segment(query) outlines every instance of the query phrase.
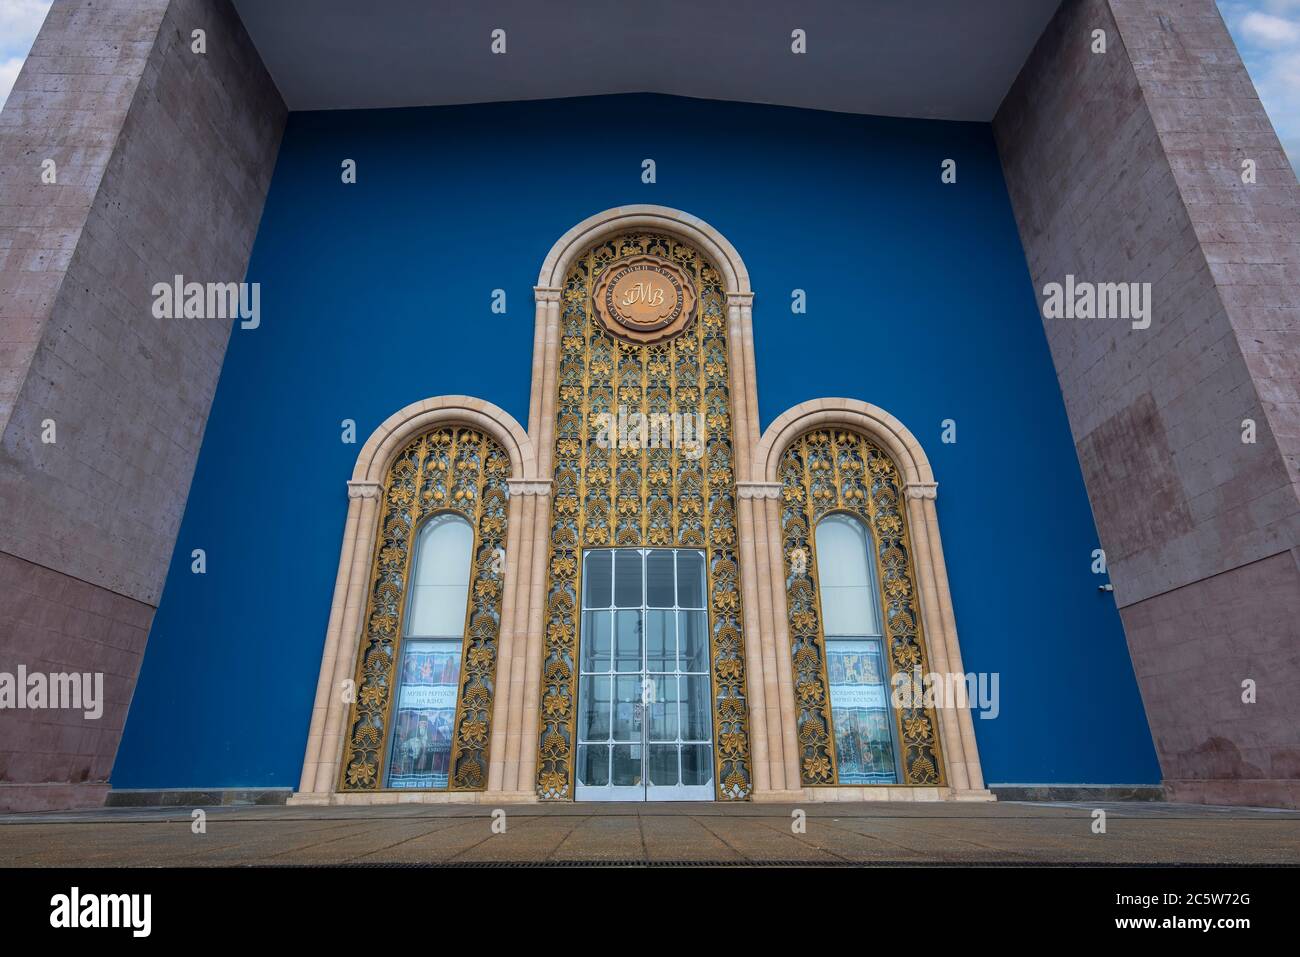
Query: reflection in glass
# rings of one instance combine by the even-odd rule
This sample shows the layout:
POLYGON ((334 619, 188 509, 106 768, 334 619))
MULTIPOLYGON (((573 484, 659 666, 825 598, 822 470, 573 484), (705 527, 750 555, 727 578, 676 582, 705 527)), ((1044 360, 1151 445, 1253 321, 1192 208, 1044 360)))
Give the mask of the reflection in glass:
POLYGON ((646 667, 649 672, 671 672, 675 670, 676 657, 675 612, 671 610, 659 610, 651 609, 646 612, 646 667))
POLYGON ((412 549, 409 600, 403 620, 399 667, 396 671, 386 778, 386 787, 409 789, 446 789, 448 783, 474 535, 470 523, 460 515, 438 514, 422 524, 412 549))
POLYGON ((616 628, 615 641, 615 670, 619 672, 640 672, 642 668, 642 654, 641 641, 642 635, 641 612, 632 610, 620 610, 615 613, 616 628))
POLYGON ((705 575, 703 554, 691 551, 682 551, 677 554, 678 606, 684 608, 704 608, 705 575))
POLYGON ((469 584, 473 531, 468 521, 458 515, 440 514, 425 522, 419 531, 413 551, 414 565, 411 577, 410 600, 404 635, 420 637, 461 637, 463 633, 469 584))
POLYGON ((824 633, 826 637, 880 635, 880 617, 875 596, 876 578, 869 534, 865 525, 853 516, 837 513, 824 517, 817 527, 815 545, 824 633))
POLYGON ((582 663, 581 667, 584 672, 605 672, 610 670, 611 662, 611 641, 613 614, 609 611, 588 611, 583 613, 582 636, 582 663))
POLYGON ((674 553, 669 550, 655 550, 650 552, 646 559, 646 606, 653 608, 672 608, 674 604, 674 553))
POLYGON ((583 581, 583 606, 587 608, 610 608, 612 595, 612 552, 605 550, 597 550, 586 553, 583 581))
POLYGON ((610 747, 606 745, 580 745, 578 749, 578 783, 587 786, 606 786, 609 782, 610 747))
POLYGON ((823 518, 817 527, 815 545, 837 773, 838 784, 890 784, 898 781, 894 717, 888 695, 888 673, 882 647, 882 625, 872 538, 866 525, 854 516, 836 513, 823 518))
POLYGON ((604 740, 608 738, 610 729, 611 697, 610 692, 611 678, 601 676, 585 676, 581 678, 579 710, 579 738, 583 740, 604 740))
POLYGON ((642 745, 615 745, 612 750, 612 768, 611 783, 615 786, 631 786, 641 784, 642 745))
POLYGON ((643 603, 642 579, 643 581, 642 556, 637 549, 623 549, 617 551, 615 570, 615 605, 620 608, 639 608, 643 603))

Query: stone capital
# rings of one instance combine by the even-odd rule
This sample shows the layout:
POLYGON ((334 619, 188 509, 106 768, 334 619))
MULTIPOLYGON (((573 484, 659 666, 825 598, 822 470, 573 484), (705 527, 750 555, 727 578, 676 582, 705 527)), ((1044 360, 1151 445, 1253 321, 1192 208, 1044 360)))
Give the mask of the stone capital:
POLYGON ((776 483, 752 481, 737 482, 737 496, 742 499, 779 499, 783 487, 781 483, 776 483))
POLYGON ((382 496, 383 487, 381 483, 366 481, 357 481, 349 480, 347 483, 349 499, 370 499, 379 500, 382 496))
POLYGON ((562 290, 560 288, 539 286, 534 286, 535 302, 559 302, 562 290))
POLYGON ((937 497, 937 482, 913 482, 905 484, 905 492, 908 498, 915 499, 924 499, 935 500, 937 497))
POLYGON ((550 494, 552 484, 550 480, 509 479, 507 483, 511 496, 545 496, 550 494))
POLYGON ((726 293, 727 306, 747 306, 751 305, 755 294, 752 292, 730 292, 726 293))

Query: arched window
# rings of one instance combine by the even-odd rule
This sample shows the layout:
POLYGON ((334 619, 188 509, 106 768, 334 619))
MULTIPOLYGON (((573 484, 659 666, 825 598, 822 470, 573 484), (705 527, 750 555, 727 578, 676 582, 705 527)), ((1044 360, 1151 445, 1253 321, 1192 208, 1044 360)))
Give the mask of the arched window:
POLYGON ((387 788, 445 789, 448 785, 471 568, 474 533, 469 521, 457 514, 443 513, 431 517, 419 530, 414 548, 408 610, 402 621, 401 660, 397 675, 387 788))
POLYGON ((834 512, 822 518, 816 527, 815 550, 825 649, 827 678, 830 686, 831 711, 838 781, 840 785, 897 783, 899 779, 893 715, 890 705, 887 661, 885 656, 873 540, 867 527, 857 516, 834 512))

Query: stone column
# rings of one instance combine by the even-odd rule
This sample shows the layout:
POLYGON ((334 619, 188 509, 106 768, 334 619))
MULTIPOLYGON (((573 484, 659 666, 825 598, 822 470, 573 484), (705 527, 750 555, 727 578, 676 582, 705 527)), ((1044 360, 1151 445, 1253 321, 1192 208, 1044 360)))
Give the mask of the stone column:
POLYGON ((527 581, 528 569, 526 564, 521 565, 521 541, 526 537, 521 525, 524 518, 525 498, 520 492, 525 480, 514 478, 508 481, 509 495, 501 616, 498 629, 497 660, 493 686, 494 692, 491 735, 488 753, 489 771, 487 789, 490 793, 503 791, 510 722, 510 702, 511 675, 516 655, 518 638, 515 623, 518 604, 527 600, 527 587, 520 584, 527 581))
MULTIPOLYGON (((1081 282, 1150 283, 1149 326, 1138 320, 1043 320, 1169 796, 1216 803, 1300 806, 1300 567, 1300 354, 1296 342, 1300 304, 1300 187, 1212 0, 1065 0, 1048 26, 994 119, 994 130, 1035 289, 1072 275, 1081 282), (1247 682, 1256 686, 1257 704, 1241 700, 1247 682), (1097 29, 1106 37, 1106 52, 1092 52, 1097 29), (1248 419, 1256 430, 1254 441, 1242 441, 1248 419)), ((1084 557, 1097 543, 1078 542, 1084 557)))
MULTIPOLYGON (((957 637, 955 618, 947 588, 939 584, 947 580, 939 537, 936 505, 937 482, 909 482, 905 487, 905 503, 919 603, 930 670, 954 681, 965 679, 957 637)), ((945 699, 936 703, 941 745, 947 773, 947 783, 957 800, 993 800, 993 795, 984 788, 974 733, 970 707, 954 707, 945 699)))
POLYGON ((344 536, 319 677, 298 793, 291 798, 294 803, 313 804, 328 803, 328 794, 335 790, 340 756, 339 737, 350 706, 344 694, 344 682, 353 677, 366 596, 382 486, 375 482, 348 481, 348 509, 344 536))
POLYGON ((80 712, 4 710, 0 720, 0 809, 38 809, 102 804, 148 634, 173 549, 200 443, 232 323, 218 320, 159 320, 152 316, 152 286, 178 275, 201 282, 243 280, 287 112, 229 0, 55 0, 0 118, 0 405, 0 670, 103 672, 105 711, 98 721, 84 721, 80 712), (206 31, 206 54, 191 52, 191 32, 206 31), (51 160, 56 182, 41 180, 51 160))
POLYGON ((507 708, 507 724, 503 730, 502 773, 499 788, 505 798, 516 801, 535 801, 536 797, 532 782, 532 769, 524 765, 531 760, 529 746, 537 730, 535 709, 530 712, 528 702, 536 699, 535 683, 540 681, 540 660, 534 661, 541 651, 540 632, 531 626, 536 596, 535 581, 545 575, 545 553, 537 548, 537 528, 539 511, 549 517, 550 481, 511 480, 512 505, 518 501, 520 514, 520 538, 511 567, 513 584, 509 588, 514 597, 511 643, 512 648, 509 675, 499 675, 497 687, 497 708, 507 708))

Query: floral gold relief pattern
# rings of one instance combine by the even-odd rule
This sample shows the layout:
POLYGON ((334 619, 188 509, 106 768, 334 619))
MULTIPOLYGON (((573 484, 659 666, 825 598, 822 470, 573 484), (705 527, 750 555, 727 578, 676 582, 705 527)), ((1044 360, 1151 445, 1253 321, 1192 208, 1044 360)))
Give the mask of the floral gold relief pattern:
POLYGON ((573 798, 580 576, 582 549, 605 547, 687 547, 705 550, 708 570, 716 789, 720 800, 745 800, 751 795, 752 781, 742 635, 725 293, 719 272, 690 245, 662 234, 637 233, 596 244, 576 261, 562 287, 550 554, 545 608, 537 788, 543 801, 573 798), (611 334, 593 312, 593 290, 609 265, 651 256, 678 269, 699 296, 695 314, 678 335, 661 341, 637 344, 611 334), (616 437, 620 412, 694 416, 700 427, 699 443, 630 448, 611 441, 600 425, 611 422, 616 437))
POLYGON ((389 739, 396 666, 401 650, 402 617, 406 612, 414 537, 422 522, 436 513, 455 512, 468 520, 475 533, 450 768, 449 790, 483 790, 487 785, 488 744, 500 626, 508 500, 509 456, 494 440, 476 429, 452 426, 437 428, 409 442, 391 465, 384 488, 368 606, 355 676, 356 698, 350 713, 340 786, 343 791, 375 791, 382 786, 385 747, 389 739))
MULTIPOLYGON (((903 491, 897 467, 879 446, 856 432, 822 428, 803 435, 786 450, 780 464, 783 547, 794 674, 801 780, 804 785, 835 785, 837 780, 817 573, 814 532, 818 521, 830 512, 848 512, 861 518, 872 532, 891 678, 929 670, 917 601, 911 547, 902 503, 903 491)), ((902 707, 893 707, 902 749, 903 785, 938 786, 944 783, 937 721, 933 709, 924 707, 919 695, 914 703, 904 694, 902 707)))

